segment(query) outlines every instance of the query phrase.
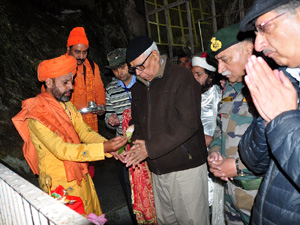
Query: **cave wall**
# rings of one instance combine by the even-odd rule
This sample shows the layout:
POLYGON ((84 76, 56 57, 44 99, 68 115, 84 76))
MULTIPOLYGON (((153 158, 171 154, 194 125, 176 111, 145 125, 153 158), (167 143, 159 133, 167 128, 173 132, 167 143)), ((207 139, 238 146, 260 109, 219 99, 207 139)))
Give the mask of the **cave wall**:
POLYGON ((137 8, 134 0, 120 0, 116 1, 96 0, 79 0, 75 1, 67 0, 0 0, 0 38, 1 42, 0 55, 0 159, 16 171, 25 176, 33 176, 23 156, 22 150, 23 142, 12 123, 10 119, 21 110, 21 102, 26 99, 34 96, 38 94, 40 89, 40 85, 37 79, 36 70, 39 63, 44 60, 62 55, 66 52, 66 44, 69 33, 71 29, 77 26, 83 26, 85 30, 90 43, 90 57, 99 65, 101 73, 102 79, 105 85, 111 81, 112 76, 111 72, 104 67, 108 64, 106 58, 106 54, 113 49, 127 46, 129 40, 138 35, 146 35, 146 27, 145 18, 143 14, 143 8, 137 8))

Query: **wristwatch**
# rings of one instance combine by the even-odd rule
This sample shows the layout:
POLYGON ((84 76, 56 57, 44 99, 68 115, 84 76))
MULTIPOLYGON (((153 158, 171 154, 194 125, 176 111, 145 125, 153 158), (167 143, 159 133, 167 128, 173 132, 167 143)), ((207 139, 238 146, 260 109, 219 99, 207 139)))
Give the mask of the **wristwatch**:
POLYGON ((238 162, 239 158, 237 158, 235 162, 236 166, 237 175, 240 176, 245 176, 246 174, 246 173, 239 169, 239 163, 238 162))

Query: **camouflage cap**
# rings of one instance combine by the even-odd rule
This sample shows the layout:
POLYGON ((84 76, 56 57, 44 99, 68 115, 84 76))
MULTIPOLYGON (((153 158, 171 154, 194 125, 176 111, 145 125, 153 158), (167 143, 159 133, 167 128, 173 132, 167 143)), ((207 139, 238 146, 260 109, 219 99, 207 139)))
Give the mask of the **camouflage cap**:
POLYGON ((109 63, 109 66, 106 66, 106 68, 113 69, 119 68, 121 66, 125 63, 126 63, 126 48, 119 48, 112 51, 107 54, 107 59, 109 63))

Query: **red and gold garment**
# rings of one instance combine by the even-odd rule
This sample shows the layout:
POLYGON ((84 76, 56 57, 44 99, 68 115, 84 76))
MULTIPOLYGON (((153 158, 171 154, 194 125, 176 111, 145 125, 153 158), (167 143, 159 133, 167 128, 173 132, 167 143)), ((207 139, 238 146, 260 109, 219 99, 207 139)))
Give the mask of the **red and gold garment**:
MULTIPOLYGON (((139 168, 134 168, 130 167, 129 172, 129 176, 132 192, 133 210, 137 220, 138 224, 157 224, 156 217, 154 199, 152 187, 152 177, 148 167, 147 162, 141 163, 139 168)), ((128 128, 131 117, 131 109, 126 109, 123 113, 123 117, 122 126, 123 134, 125 137, 126 129, 128 128)), ((130 147, 128 144, 128 151, 130 147)))

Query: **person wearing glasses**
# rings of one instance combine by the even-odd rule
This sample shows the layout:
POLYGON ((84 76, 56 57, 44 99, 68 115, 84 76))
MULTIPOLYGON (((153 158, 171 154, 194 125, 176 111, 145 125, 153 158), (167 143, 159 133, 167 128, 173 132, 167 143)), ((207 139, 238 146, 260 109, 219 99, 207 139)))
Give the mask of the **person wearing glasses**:
POLYGON ((130 151, 126 152, 126 166, 134 168, 139 167, 140 163, 146 160, 152 173, 154 200, 158 224, 194 224, 205 225, 209 224, 208 189, 206 158, 207 154, 202 124, 200 119, 201 105, 201 86, 193 77, 192 72, 167 60, 167 56, 161 56, 156 44, 152 39, 142 36, 131 40, 127 49, 126 58, 131 70, 136 72, 137 81, 132 90, 132 119, 130 123, 136 127, 132 137, 133 143, 130 151))
POLYGON ((245 80, 253 98, 256 107, 261 117, 256 120, 247 131, 240 142, 240 153, 246 164, 254 173, 265 174, 261 187, 257 195, 253 210, 252 224, 259 225, 282 224, 299 224, 300 220, 300 181, 299 176, 300 160, 299 140, 300 142, 300 114, 297 93, 299 97, 300 40, 300 1, 290 0, 256 0, 239 26, 242 31, 256 31, 255 50, 263 53, 274 60, 278 65, 298 69, 298 73, 291 73, 297 84, 297 91, 287 77, 277 70, 272 70, 261 57, 251 56, 246 66, 247 72, 245 80))
MULTIPOLYGON (((252 206, 259 187, 261 183, 262 177, 257 177, 245 167, 238 154, 238 145, 242 136, 255 117, 257 117, 257 113, 248 90, 243 81, 244 76, 246 75, 245 66, 253 52, 253 32, 247 33, 243 33, 239 31, 239 24, 233 24, 233 25, 220 29, 212 36, 210 44, 208 47, 208 55, 218 61, 218 72, 229 79, 225 85, 223 96, 218 108, 218 124, 209 148, 208 163, 211 171, 215 177, 219 177, 226 182, 225 185, 225 218, 228 225, 239 224, 249 224, 250 220, 252 206)), ((213 217, 215 210, 213 205, 213 217)), ((222 195, 217 192, 217 196, 222 195)))
POLYGON ((22 102, 22 109, 12 120, 17 130, 24 141, 23 150, 24 155, 33 173, 38 175, 39 185, 44 192, 48 193, 61 185, 66 191, 68 195, 80 197, 83 203, 85 214, 95 213, 99 217, 102 213, 99 201, 93 181, 88 172, 87 162, 99 160, 103 160, 107 157, 111 157, 110 152, 116 151, 127 143, 128 138, 122 137, 117 137, 107 140, 85 123, 80 113, 70 101, 73 89, 73 78, 77 71, 77 61, 73 56, 63 55, 62 56, 46 60, 40 63, 37 70, 38 80, 45 83, 46 87, 45 91, 32 98, 27 99, 22 102))

